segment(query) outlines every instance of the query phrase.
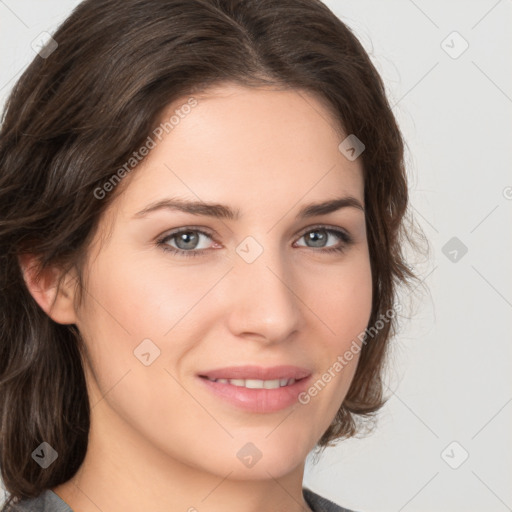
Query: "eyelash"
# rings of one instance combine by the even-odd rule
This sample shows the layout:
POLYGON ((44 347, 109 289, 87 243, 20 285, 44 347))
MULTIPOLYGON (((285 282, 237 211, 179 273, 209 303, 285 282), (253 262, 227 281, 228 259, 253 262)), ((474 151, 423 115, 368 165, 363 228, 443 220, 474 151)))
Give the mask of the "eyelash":
MULTIPOLYGON (((169 246, 166 242, 183 233, 189 232, 193 232, 201 234, 211 239, 212 239, 212 235, 200 229, 191 227, 185 227, 164 236, 164 237, 157 240, 157 245, 162 248, 162 250, 179 256, 188 257, 196 257, 213 249, 194 249, 187 251, 179 249, 169 246)), ((353 243, 352 237, 347 233, 341 230, 328 227, 328 226, 319 225, 308 228, 308 230, 303 232, 299 239, 311 232, 318 231, 325 231, 326 233, 335 235, 342 241, 340 246, 326 248, 319 248, 318 251, 325 253, 341 253, 345 251, 347 247, 353 243)), ((306 246, 306 248, 312 249, 316 248, 306 246)))

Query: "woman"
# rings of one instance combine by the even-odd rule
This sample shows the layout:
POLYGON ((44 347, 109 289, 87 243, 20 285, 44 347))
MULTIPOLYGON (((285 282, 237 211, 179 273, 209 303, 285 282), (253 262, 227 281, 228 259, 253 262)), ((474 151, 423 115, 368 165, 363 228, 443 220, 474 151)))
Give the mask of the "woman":
POLYGON ((1 356, 0 363, 1 472, 9 498, 5 510, 141 511, 253 511, 346 510, 301 485, 307 453, 356 434, 383 405, 382 375, 387 347, 395 329, 398 285, 416 278, 403 259, 401 248, 408 197, 401 135, 386 98, 382 81, 356 37, 324 4, 316 0, 87 0, 80 4, 43 48, 16 85, 7 104, 0 137, 1 356))

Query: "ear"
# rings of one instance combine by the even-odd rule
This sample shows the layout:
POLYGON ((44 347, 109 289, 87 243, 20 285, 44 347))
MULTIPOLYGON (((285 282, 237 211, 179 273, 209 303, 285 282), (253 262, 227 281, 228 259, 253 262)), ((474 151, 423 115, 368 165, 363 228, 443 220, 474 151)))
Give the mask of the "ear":
POLYGON ((18 255, 18 261, 27 287, 31 295, 47 315, 56 322, 62 324, 75 324, 77 319, 74 308, 74 303, 75 287, 76 277, 70 273, 66 274, 62 280, 60 290, 57 291, 58 279, 62 272, 56 267, 46 268, 38 280, 36 273, 38 265, 38 261, 34 254, 24 254, 18 255))

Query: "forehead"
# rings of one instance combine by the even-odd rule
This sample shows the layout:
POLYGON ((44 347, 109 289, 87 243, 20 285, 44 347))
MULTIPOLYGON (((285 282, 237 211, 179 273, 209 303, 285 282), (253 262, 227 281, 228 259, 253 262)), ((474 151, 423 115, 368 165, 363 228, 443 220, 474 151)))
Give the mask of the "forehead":
POLYGON ((192 108, 182 109, 183 105, 190 104, 190 96, 181 97, 166 108, 161 118, 160 137, 153 135, 154 147, 147 158, 139 165, 119 200, 124 203, 119 206, 129 214, 146 203, 160 198, 166 193, 194 199, 227 203, 241 210, 266 211, 287 208, 304 198, 305 202, 347 194, 363 199, 363 178, 360 160, 348 161, 337 147, 345 137, 340 124, 322 99, 308 92, 291 89, 249 88, 233 84, 225 84, 194 95, 195 104, 192 108))

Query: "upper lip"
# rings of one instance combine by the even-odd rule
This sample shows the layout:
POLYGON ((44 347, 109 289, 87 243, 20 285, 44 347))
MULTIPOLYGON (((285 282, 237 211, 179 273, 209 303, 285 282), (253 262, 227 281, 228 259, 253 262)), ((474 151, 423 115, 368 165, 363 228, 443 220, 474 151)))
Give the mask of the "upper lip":
POLYGON ((262 380, 287 379, 293 379, 298 380, 311 375, 310 371, 304 368, 290 365, 285 365, 269 367, 264 367, 248 365, 244 366, 234 366, 215 369, 199 373, 199 376, 214 379, 255 379, 262 380))

